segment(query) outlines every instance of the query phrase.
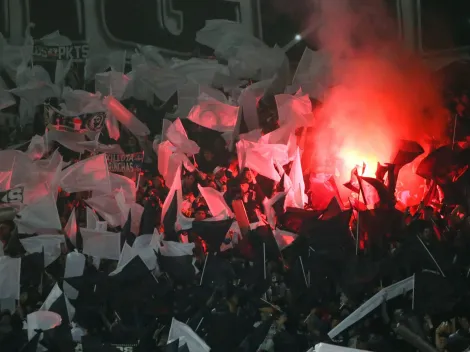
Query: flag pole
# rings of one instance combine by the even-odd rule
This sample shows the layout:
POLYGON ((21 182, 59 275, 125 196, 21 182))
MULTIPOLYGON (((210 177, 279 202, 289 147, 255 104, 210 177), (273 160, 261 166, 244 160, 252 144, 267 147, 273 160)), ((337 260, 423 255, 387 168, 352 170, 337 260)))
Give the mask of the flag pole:
POLYGON ((364 191, 363 190, 362 181, 359 175, 358 174, 357 167, 355 171, 355 176, 357 177, 359 186, 359 199, 361 195, 361 193, 365 205, 367 208, 367 202, 364 191))
MULTIPOLYGON (((138 169, 138 173, 136 181, 136 187, 138 193, 138 189, 140 185, 141 171, 141 169, 138 169)), ((142 151, 142 164, 144 161, 145 155, 145 151, 142 151)))
POLYGON ((416 236, 424 248, 435 264, 443 277, 445 278, 446 277, 441 268, 434 257, 431 253, 427 247, 418 235, 416 236))
POLYGON ((356 256, 358 255, 359 249, 359 245, 360 227, 360 219, 359 210, 357 210, 356 229, 356 256))
POLYGON ((264 276, 265 281, 267 277, 266 266, 266 247, 264 241, 263 244, 263 262, 264 276))
POLYGON ((415 304, 415 286, 416 274, 414 274, 413 277, 413 284, 412 301, 412 309, 414 312, 415 304))
POLYGON ((209 252, 206 256, 204 264, 202 273, 201 274, 200 284, 198 285, 202 286, 203 279, 207 263, 209 255, 209 252))
POLYGON ((455 141, 456 135, 456 131, 457 123, 458 113, 456 113, 454 117, 454 121, 453 134, 452 146, 452 150, 454 150, 455 141))
POLYGON ((202 317, 197 326, 195 330, 196 333, 199 328, 204 319, 204 317, 202 317))
MULTIPOLYGON (((310 287, 311 283, 311 270, 309 266, 308 273, 308 287, 310 287)), ((308 250, 308 258, 310 258, 310 247, 308 250)))
POLYGON ((309 287, 305 271, 302 258, 300 255, 299 258, 303 274, 307 289, 309 287))

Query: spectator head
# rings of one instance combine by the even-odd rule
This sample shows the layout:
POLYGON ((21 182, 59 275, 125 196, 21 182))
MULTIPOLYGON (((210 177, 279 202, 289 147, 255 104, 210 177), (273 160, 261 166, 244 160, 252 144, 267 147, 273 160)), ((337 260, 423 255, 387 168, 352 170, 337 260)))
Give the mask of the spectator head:
POLYGON ((201 207, 196 208, 195 213, 195 220, 198 221, 202 221, 207 218, 207 212, 205 208, 206 207, 199 206, 201 207))
POLYGON ((249 190, 250 185, 248 181, 245 179, 243 179, 240 184, 240 188, 242 193, 243 194, 247 193, 249 190))
POLYGON ((460 326, 464 331, 469 332, 470 330, 470 324, 467 317, 463 315, 458 317, 458 321, 460 326))
POLYGON ((188 187, 192 187, 194 184, 196 180, 196 175, 195 177, 194 173, 189 173, 184 176, 184 180, 183 181, 185 186, 188 187))
POLYGON ((254 181, 254 177, 252 171, 248 169, 244 169, 243 174, 242 172, 243 177, 247 182, 248 183, 252 183, 254 181))
POLYGON ((213 160, 214 158, 214 154, 211 150, 207 149, 204 149, 203 154, 204 159, 209 162, 213 160))

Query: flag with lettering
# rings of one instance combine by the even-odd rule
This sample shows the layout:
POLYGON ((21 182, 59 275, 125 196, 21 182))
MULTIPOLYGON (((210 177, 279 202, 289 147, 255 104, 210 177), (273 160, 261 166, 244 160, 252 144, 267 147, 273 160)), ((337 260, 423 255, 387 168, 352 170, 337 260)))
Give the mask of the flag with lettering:
POLYGON ((16 187, 18 188, 10 189, 5 191, 1 191, 0 194, 0 204, 9 203, 18 203, 16 202, 22 203, 23 201, 23 196, 24 188, 22 187, 16 187))
POLYGON ((100 131, 104 126, 106 115, 105 111, 75 114, 67 111, 61 111, 46 102, 44 105, 44 122, 46 127, 59 131, 76 132, 84 132, 91 131, 93 132, 100 131))
POLYGON ((144 158, 144 152, 137 152, 139 153, 125 154, 107 154, 108 167, 110 172, 136 172, 141 170, 144 158))

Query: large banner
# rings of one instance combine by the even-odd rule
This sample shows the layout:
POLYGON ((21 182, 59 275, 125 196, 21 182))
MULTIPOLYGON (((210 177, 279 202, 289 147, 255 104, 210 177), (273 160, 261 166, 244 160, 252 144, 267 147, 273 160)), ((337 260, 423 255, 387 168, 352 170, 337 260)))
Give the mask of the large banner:
POLYGON ((128 154, 107 154, 108 168, 110 172, 138 172, 141 170, 144 159, 144 155, 143 151, 138 153, 128 154))
POLYGON ((23 187, 19 187, 17 188, 16 188, 4 191, 0 191, 0 204, 10 203, 14 203, 23 202, 23 195, 24 189, 23 187))
POLYGON ((44 104, 44 122, 47 127, 62 131, 75 132, 99 131, 103 128, 106 116, 106 112, 101 112, 84 114, 77 116, 66 116, 49 104, 44 104))
POLYGON ((55 46, 48 46, 43 44, 43 43, 39 41, 35 43, 33 50, 33 54, 35 58, 41 61, 45 61, 52 60, 50 61, 63 60, 71 60, 80 61, 84 60, 88 56, 89 46, 87 43, 74 43, 73 45, 55 46))

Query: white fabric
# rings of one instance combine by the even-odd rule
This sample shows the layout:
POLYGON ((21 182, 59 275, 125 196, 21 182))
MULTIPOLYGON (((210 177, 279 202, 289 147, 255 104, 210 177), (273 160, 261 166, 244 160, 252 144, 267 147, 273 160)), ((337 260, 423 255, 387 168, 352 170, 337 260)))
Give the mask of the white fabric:
POLYGON ((91 229, 92 230, 96 229, 97 225, 98 220, 99 221, 98 217, 93 209, 86 207, 86 225, 87 229, 91 229))
POLYGON ((46 229, 49 230, 62 230, 62 227, 58 213, 56 202, 52 194, 48 194, 37 201, 27 206, 18 213, 19 217, 14 219, 14 221, 18 227, 18 232, 24 234, 33 234, 40 230, 46 229))
POLYGON ((75 247, 76 245, 76 237, 78 228, 77 225, 75 209, 74 207, 64 228, 64 231, 71 242, 75 247))
POLYGON ((142 215, 144 211, 144 207, 141 205, 134 202, 130 203, 126 203, 125 197, 122 192, 118 192, 115 197, 116 201, 121 213, 121 223, 124 225, 128 219, 129 213, 131 211, 131 232, 136 235, 138 235, 140 230, 140 226, 142 215))
POLYGON ((179 345, 180 347, 186 344, 190 352, 209 352, 210 348, 189 326, 173 318, 172 322, 168 336, 168 341, 173 341, 179 338, 179 345))
POLYGON ((196 171, 194 166, 185 154, 177 150, 170 141, 165 141, 157 145, 157 149, 153 148, 158 157, 158 169, 160 173, 164 178, 167 187, 171 188, 175 179, 177 171, 182 165, 190 172, 196 171))
POLYGON ((164 57, 160 54, 160 49, 156 47, 149 45, 144 46, 138 45, 137 46, 139 51, 143 56, 145 60, 146 61, 153 64, 156 64, 162 67, 166 66, 166 61, 164 57))
POLYGON ((85 62, 85 80, 92 80, 94 76, 98 73, 103 72, 110 68, 114 71, 123 72, 125 63, 126 54, 126 50, 118 50, 110 52, 108 51, 104 52, 98 48, 95 48, 95 50, 90 51, 87 58, 85 62))
POLYGON ((308 198, 305 192, 305 186, 302 168, 299 149, 297 147, 296 155, 289 174, 289 178, 291 182, 291 188, 288 192, 285 203, 286 207, 291 207, 303 209, 305 204, 308 202, 308 198))
POLYGON ((233 218, 234 215, 230 208, 225 201, 222 193, 213 188, 209 187, 203 187, 198 183, 198 188, 202 196, 205 200, 210 211, 213 216, 218 216, 220 215, 233 218))
POLYGON ((47 148, 45 144, 44 138, 43 136, 35 135, 32 139, 28 147, 28 149, 26 153, 31 160, 40 160, 47 151, 47 148))
MULTIPOLYGON (((112 193, 118 192, 122 190, 124 196, 126 201, 126 203, 130 203, 135 202, 135 198, 137 190, 136 189, 136 185, 134 181, 128 177, 110 172, 109 175, 109 179, 111 186, 112 193)), ((107 180, 102 180, 102 190, 98 189, 93 192, 93 196, 97 196, 109 194, 106 186, 107 180)))
POLYGON ((13 258, 6 256, 0 256, 0 299, 4 299, 13 298, 19 301, 20 295, 20 285, 21 263, 21 258, 13 258))
POLYGON ((193 255, 193 249, 195 248, 195 244, 193 243, 181 243, 170 241, 162 241, 163 246, 161 247, 160 248, 160 253, 164 256, 172 257, 189 255, 193 255))
MULTIPOLYGON (((223 103, 227 102, 225 95, 219 90, 205 85, 201 85, 194 82, 189 82, 178 88, 178 107, 175 115, 181 118, 187 117, 193 106, 198 104, 198 98, 203 94, 223 103)), ((165 130, 163 128, 163 133, 165 130)))
POLYGON ((275 195, 270 199, 265 198, 263 201, 263 205, 265 212, 266 217, 268 222, 270 226, 274 229, 276 225, 276 220, 275 216, 276 216, 275 212, 273 208, 273 205, 284 196, 286 196, 286 192, 280 192, 275 195))
POLYGON ((279 182, 281 178, 274 166, 274 160, 287 160, 287 148, 283 145, 267 145, 249 142, 245 140, 241 140, 236 144, 238 157, 240 168, 245 168, 245 167, 257 172, 262 175, 277 182, 279 182), (281 152, 283 148, 285 152, 281 152))
POLYGON ((80 144, 81 142, 85 142, 85 134, 64 131, 60 131, 53 129, 47 131, 47 142, 50 147, 54 141, 64 146, 69 149, 78 153, 84 153, 86 150, 85 146, 80 144))
POLYGON ((137 66, 134 72, 134 78, 131 82, 132 95, 137 99, 145 100, 149 99, 149 94, 152 101, 154 95, 163 102, 167 102, 177 90, 181 86, 187 83, 188 79, 183 75, 180 74, 175 71, 168 68, 161 68, 151 64, 145 63, 147 64, 141 64, 137 66))
POLYGON ((73 59, 71 59, 67 61, 65 60, 57 60, 56 63, 54 83, 60 87, 61 87, 67 75, 71 68, 73 63, 73 59))
MULTIPOLYGON (((107 221, 110 226, 115 227, 123 225, 123 221, 120 208, 119 207, 116 200, 116 193, 111 193, 92 197, 85 200, 88 205, 107 221)), ((96 229, 96 223, 95 226, 96 229)))
POLYGON ((89 141, 78 142, 77 144, 79 148, 82 147, 89 151, 93 153, 97 153, 118 154, 124 154, 124 153, 121 147, 117 144, 112 144, 108 145, 99 143, 97 139, 99 136, 98 133, 95 140, 89 141))
POLYGON ((203 93, 199 98, 199 103, 192 108, 188 115, 188 119, 197 124, 210 129, 220 132, 229 132, 234 130, 237 120, 239 107, 229 105, 221 102, 203 93))
POLYGON ((257 110, 257 105, 259 100, 262 96, 262 94, 258 92, 254 89, 250 89, 250 86, 243 90, 238 100, 239 104, 243 110, 243 117, 249 131, 251 131, 259 129, 259 120, 257 110))
POLYGON ((314 51, 306 47, 302 57, 299 63, 293 79, 293 84, 295 87, 299 87, 313 98, 323 101, 326 90, 333 84, 329 73, 331 72, 329 62, 331 61, 326 52, 322 51, 314 51))
MULTIPOLYGON (((76 251, 67 254, 66 259, 64 274, 64 278, 79 277, 83 275, 84 270, 86 261, 86 257, 82 254, 76 251)), ((64 292, 67 297, 71 299, 77 299, 79 292, 73 287, 64 280, 63 285, 64 292)))
POLYGON ((101 192, 106 189, 110 194, 111 190, 111 185, 109 176, 108 165, 106 157, 106 154, 101 154, 81 161, 63 170, 60 176, 60 185, 65 191, 70 193, 77 192, 97 190, 101 192))
POLYGON ((276 228, 273 232, 276 242, 280 250, 282 250, 289 246, 297 237, 298 235, 294 233, 276 228))
POLYGON ((366 352, 368 351, 356 349, 343 347, 339 346, 326 344, 325 343, 321 343, 316 345, 314 351, 312 348, 312 352, 366 352))
POLYGON ((21 239, 20 240, 22 245, 28 253, 39 253, 44 252, 44 266, 47 267, 56 260, 60 256, 61 252, 61 243, 65 242, 64 235, 40 235, 21 239))
MULTIPOLYGON (((48 296, 42 305, 39 309, 39 311, 48 311, 54 302, 61 297, 64 293, 59 287, 57 283, 56 283, 52 289, 48 296)), ((75 309, 70 302, 66 296, 64 296, 69 321, 72 321, 75 314, 75 309)))
POLYGON ((79 115, 91 113, 103 112, 107 110, 102 103, 100 94, 95 94, 82 90, 73 90, 69 87, 65 87, 62 94, 62 98, 65 102, 65 107, 67 112, 66 115, 70 114, 72 115, 79 115))
POLYGON ((175 177, 174 181, 164 202, 162 207, 161 220, 162 224, 164 222, 165 216, 171 205, 173 201, 173 198, 177 196, 177 191, 182 189, 181 180, 181 167, 179 167, 175 175, 175 177))
POLYGON ((121 100, 125 92, 131 78, 121 72, 110 71, 108 72, 99 73, 95 75, 95 91, 100 93, 104 96, 114 96, 116 99, 121 100))
POLYGON ((185 77, 188 81, 195 82, 202 85, 211 85, 217 73, 225 74, 229 74, 229 71, 226 65, 219 64, 217 60, 209 59, 192 58, 188 60, 184 60, 173 58, 170 68, 174 73, 182 77, 185 77))
POLYGON ((11 189, 11 184, 12 172, 10 171, 1 171, 0 174, 0 191, 5 191, 11 189))
POLYGON ((176 119, 170 126, 167 130, 166 135, 169 141, 180 151, 185 154, 189 156, 199 153, 200 148, 195 142, 189 139, 180 119, 176 119))
POLYGON ((6 86, 2 78, 0 78, 0 110, 7 108, 16 104, 16 102, 12 95, 6 90, 6 86))
POLYGON ((230 73, 234 78, 252 78, 258 80, 270 79, 275 73, 283 61, 285 56, 282 50, 278 48, 271 49, 267 46, 259 39, 253 36, 245 27, 238 23, 226 20, 217 20, 207 20, 204 28, 197 32, 196 37, 197 42, 213 48, 217 57, 222 58, 228 61, 230 73))
POLYGON ((54 328, 58 326, 62 323, 62 318, 56 313, 48 311, 37 311, 27 315, 27 324, 28 340, 31 340, 36 334, 35 330, 39 330, 46 331, 54 328))
POLYGON ((146 136, 150 134, 150 131, 146 125, 142 122, 132 113, 120 103, 117 99, 112 96, 107 96, 103 101, 109 112, 124 126, 133 134, 136 136, 146 136))
POLYGON ((51 82, 50 76, 43 67, 35 65, 31 68, 25 68, 18 77, 17 82, 17 87, 8 91, 20 98, 20 105, 19 109, 20 121, 22 125, 33 122, 36 106, 43 104, 46 99, 54 97, 59 98, 61 94, 61 90, 59 86, 51 82))
POLYGON ((83 253, 92 256, 104 259, 119 260, 121 251, 121 241, 119 233, 105 232, 87 229, 85 228, 79 228, 83 239, 83 253))
POLYGON ((149 270, 153 271, 158 269, 157 257, 156 256, 154 250, 150 245, 152 239, 152 235, 144 235, 137 237, 132 247, 131 247, 126 243, 124 244, 118 264, 116 270, 109 275, 115 275, 121 271, 134 257, 139 256, 145 264, 149 270))
POLYGON ((313 121, 312 110, 312 105, 308 95, 303 95, 300 90, 296 95, 282 94, 276 96, 275 98, 277 106, 279 118, 279 122, 281 126, 287 124, 294 123, 295 127, 299 127, 306 126, 310 125, 313 121))
POLYGON ((106 117, 105 124, 108 131, 108 134, 110 138, 115 140, 118 141, 120 137, 119 123, 112 113, 108 112, 106 117))
POLYGON ((377 293, 373 296, 347 317, 340 323, 328 333, 328 337, 333 338, 352 325, 367 315, 376 308, 382 303, 383 299, 389 300, 394 298, 402 294, 414 289, 414 276, 413 276, 389 286, 383 289, 377 293))

